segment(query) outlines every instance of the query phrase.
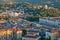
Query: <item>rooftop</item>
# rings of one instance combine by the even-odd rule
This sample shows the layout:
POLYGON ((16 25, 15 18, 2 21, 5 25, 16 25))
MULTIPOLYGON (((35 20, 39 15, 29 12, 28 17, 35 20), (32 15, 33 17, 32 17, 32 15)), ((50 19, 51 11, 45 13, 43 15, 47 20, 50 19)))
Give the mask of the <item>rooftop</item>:
POLYGON ((32 32, 37 33, 40 31, 34 30, 28 30, 28 32, 32 32))
POLYGON ((39 36, 38 35, 34 36, 26 36, 28 35, 24 36, 24 37, 29 38, 39 38, 39 36))
POLYGON ((5 23, 7 21, 3 19, 2 20, 1 18, 0 23, 5 23))
POLYGON ((59 21, 60 23, 60 17, 45 17, 42 19, 46 19, 54 21, 59 21))
POLYGON ((17 29, 15 28, 11 28, 9 29, 5 30, 7 29, 0 29, 0 35, 5 35, 7 33, 9 35, 15 30, 17 30, 17 33, 22 33, 22 30, 18 28, 17 29))

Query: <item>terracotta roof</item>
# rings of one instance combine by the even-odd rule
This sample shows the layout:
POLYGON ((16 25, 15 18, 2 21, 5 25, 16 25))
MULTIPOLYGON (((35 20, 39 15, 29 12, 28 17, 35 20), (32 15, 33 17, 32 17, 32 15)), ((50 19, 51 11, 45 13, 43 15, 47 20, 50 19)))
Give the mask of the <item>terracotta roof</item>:
POLYGON ((10 35, 13 31, 13 30, 17 30, 17 33, 22 33, 22 30, 18 28, 17 29, 15 28, 11 28, 7 30, 5 29, 0 29, 0 34, 5 35, 6 33, 10 35))
POLYGON ((7 21, 3 19, 2 20, 1 18, 0 23, 5 23, 7 21))

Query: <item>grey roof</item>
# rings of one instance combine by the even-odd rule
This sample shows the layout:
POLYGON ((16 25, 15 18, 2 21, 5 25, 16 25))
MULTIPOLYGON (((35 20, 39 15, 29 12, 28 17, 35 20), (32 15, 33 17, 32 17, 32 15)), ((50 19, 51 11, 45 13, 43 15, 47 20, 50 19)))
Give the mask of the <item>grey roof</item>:
POLYGON ((28 30, 28 32, 33 32, 38 33, 39 31, 32 29, 34 30, 28 30))
POLYGON ((38 35, 34 36, 29 36, 27 35, 23 37, 28 38, 38 38, 39 36, 38 35))
POLYGON ((60 22, 60 17, 45 17, 41 19, 47 19, 52 21, 56 21, 60 22))

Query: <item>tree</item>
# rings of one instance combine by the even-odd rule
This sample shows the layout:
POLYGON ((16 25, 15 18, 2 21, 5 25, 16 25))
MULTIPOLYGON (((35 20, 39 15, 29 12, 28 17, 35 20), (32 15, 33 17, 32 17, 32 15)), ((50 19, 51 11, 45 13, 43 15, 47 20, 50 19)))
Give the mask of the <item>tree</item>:
POLYGON ((43 28, 42 27, 40 33, 39 31, 39 36, 42 37, 38 40, 46 40, 45 35, 46 37, 46 30, 43 28))
POLYGON ((27 34, 27 30, 26 29, 22 29, 22 36, 25 36, 27 34))
POLYGON ((49 38, 46 40, 51 40, 51 39, 50 35, 49 38))

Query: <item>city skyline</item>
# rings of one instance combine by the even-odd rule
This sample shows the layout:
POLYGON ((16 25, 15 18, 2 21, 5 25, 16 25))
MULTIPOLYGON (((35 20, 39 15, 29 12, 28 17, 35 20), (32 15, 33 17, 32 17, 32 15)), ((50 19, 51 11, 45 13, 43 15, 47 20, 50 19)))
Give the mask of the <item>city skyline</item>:
POLYGON ((60 40, 60 0, 0 0, 0 40, 60 40))

